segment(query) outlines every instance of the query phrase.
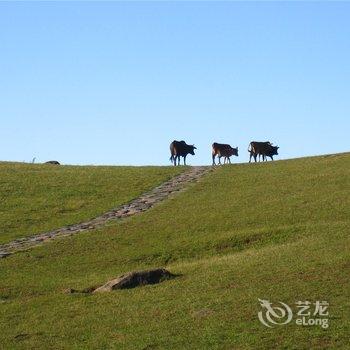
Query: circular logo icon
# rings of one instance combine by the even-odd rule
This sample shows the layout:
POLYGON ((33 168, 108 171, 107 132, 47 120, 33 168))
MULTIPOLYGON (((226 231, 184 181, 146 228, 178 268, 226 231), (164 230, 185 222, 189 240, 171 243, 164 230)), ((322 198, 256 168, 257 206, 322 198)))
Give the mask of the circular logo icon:
POLYGON ((279 302, 279 306, 273 306, 271 302, 267 300, 258 299, 263 310, 258 312, 258 317, 261 323, 267 327, 271 328, 275 325, 284 325, 288 323, 292 320, 293 314, 291 308, 286 304, 282 302, 279 302))

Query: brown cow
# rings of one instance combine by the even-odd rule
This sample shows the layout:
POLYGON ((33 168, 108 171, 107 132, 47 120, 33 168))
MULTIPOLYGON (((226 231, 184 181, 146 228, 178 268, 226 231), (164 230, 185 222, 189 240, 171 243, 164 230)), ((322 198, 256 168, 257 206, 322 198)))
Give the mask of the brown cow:
POLYGON ((273 155, 278 155, 278 151, 279 147, 277 146, 273 146, 271 142, 268 141, 264 142, 259 142, 253 141, 249 144, 248 151, 249 153, 250 151, 250 157, 249 162, 251 162, 251 158, 253 157, 256 163, 257 159, 257 156, 259 156, 259 161, 260 163, 260 158, 262 155, 263 161, 267 160, 267 156, 269 156, 273 161, 273 155))
POLYGON ((189 145, 184 141, 178 141, 174 140, 170 145, 170 150, 171 154, 170 161, 174 162, 174 166, 176 166, 176 159, 178 159, 178 165, 180 165, 180 157, 182 156, 184 159, 184 165, 186 165, 186 156, 189 154, 195 155, 194 150, 197 148, 193 145, 189 145))
POLYGON ((227 160, 230 164, 231 162, 230 157, 233 155, 238 156, 238 147, 234 148, 232 148, 229 144, 225 144, 213 143, 212 146, 212 155, 213 165, 216 165, 215 161, 215 157, 218 156, 219 162, 220 165, 221 163, 221 157, 224 157, 224 164, 225 164, 227 160))

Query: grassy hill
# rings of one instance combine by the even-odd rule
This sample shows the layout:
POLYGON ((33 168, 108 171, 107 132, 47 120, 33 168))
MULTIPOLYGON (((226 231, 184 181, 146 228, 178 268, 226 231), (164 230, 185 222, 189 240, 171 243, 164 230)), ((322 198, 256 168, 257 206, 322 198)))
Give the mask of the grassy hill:
POLYGON ((71 349, 320 349, 348 348, 350 341, 350 297, 349 278, 350 272, 349 197, 350 154, 334 155, 257 164, 242 164, 222 167, 211 173, 186 191, 164 202, 143 214, 109 225, 105 228, 52 242, 28 251, 0 260, 0 341, 5 349, 29 349, 48 348, 71 349), (258 298, 287 303, 294 311, 296 301, 328 301, 330 326, 327 330, 317 326, 300 326, 293 323, 268 329, 259 322, 257 315, 260 309, 258 298), (161 284, 103 294, 86 295, 80 294, 67 295, 62 292, 65 288, 83 288, 101 284, 127 271, 162 266, 181 276, 161 284))
POLYGON ((136 197, 146 190, 152 188, 158 184, 181 172, 181 169, 172 167, 118 167, 68 166, 38 165, 19 163, 0 163, 0 196, 1 200, 0 215, 0 243, 4 243, 14 239, 76 223, 93 217, 136 197))

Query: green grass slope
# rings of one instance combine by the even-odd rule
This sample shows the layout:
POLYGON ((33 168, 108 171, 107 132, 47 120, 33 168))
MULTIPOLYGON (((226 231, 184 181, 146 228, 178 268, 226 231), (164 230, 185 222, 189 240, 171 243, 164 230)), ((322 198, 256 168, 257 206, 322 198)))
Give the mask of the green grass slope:
POLYGON ((337 155, 255 164, 225 166, 210 174, 184 192, 166 201, 142 215, 127 219, 99 230, 52 242, 1 260, 0 305, 0 341, 4 348, 17 349, 57 348, 62 349, 347 349, 350 342, 350 301, 349 274, 350 270, 349 191, 350 154, 337 155), (285 302, 295 310, 295 301, 329 301, 329 329, 314 326, 299 326, 292 322, 287 325, 268 328, 259 323, 257 315, 260 310, 258 298, 285 302), (84 288, 100 284, 126 271, 163 266, 181 276, 161 284, 97 295, 62 294, 65 288, 84 288))
POLYGON ((152 188, 168 179, 176 174, 180 173, 181 169, 173 167, 111 167, 35 165, 19 163, 0 163, 0 244, 17 238, 75 223, 91 218, 132 199, 148 189, 152 188))

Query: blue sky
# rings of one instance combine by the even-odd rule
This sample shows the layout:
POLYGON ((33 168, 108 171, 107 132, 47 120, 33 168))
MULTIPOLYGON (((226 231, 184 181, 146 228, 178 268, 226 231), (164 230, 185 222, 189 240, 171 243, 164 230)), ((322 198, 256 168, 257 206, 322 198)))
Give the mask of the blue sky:
POLYGON ((210 164, 211 142, 225 142, 239 147, 240 153, 235 162, 248 161, 247 146, 251 140, 270 140, 280 146, 280 159, 327 153, 349 151, 350 107, 350 3, 341 2, 64 2, 0 2, 0 115, 1 121, 0 160, 29 161, 35 156, 38 162, 54 159, 66 164, 144 164, 169 165, 169 142, 183 139, 198 147, 197 155, 188 159, 189 164, 210 164))

